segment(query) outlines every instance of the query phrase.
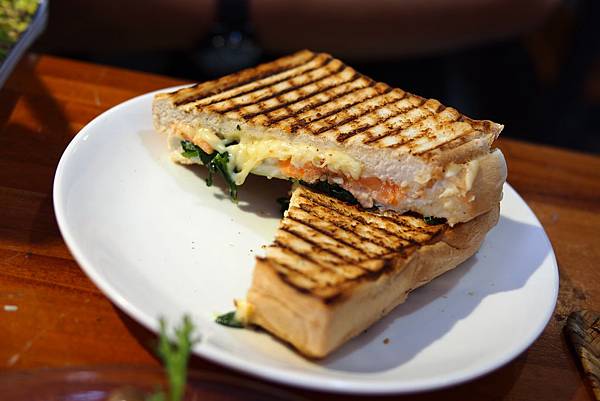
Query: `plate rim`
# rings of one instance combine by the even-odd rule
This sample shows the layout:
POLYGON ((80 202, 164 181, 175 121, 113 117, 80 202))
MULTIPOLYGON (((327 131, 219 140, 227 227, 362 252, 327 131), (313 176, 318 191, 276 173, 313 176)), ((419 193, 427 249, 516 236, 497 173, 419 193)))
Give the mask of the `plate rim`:
MULTIPOLYGON (((545 229, 531 208, 514 188, 507 181, 504 185, 504 191, 511 191, 531 215, 537 227, 542 230, 545 244, 549 251, 546 257, 553 268, 552 307, 547 309, 541 324, 537 327, 515 347, 509 352, 477 369, 459 370, 450 375, 438 376, 425 379, 418 379, 407 382, 395 382, 391 380, 380 382, 357 381, 328 376, 320 380, 315 380, 315 372, 295 372, 291 375, 290 371, 245 360, 206 342, 201 342, 192 350, 196 355, 232 369, 255 377, 290 386, 313 390, 344 394, 371 395, 414 393, 439 389, 473 380, 505 365, 531 346, 544 330, 551 318, 556 305, 559 286, 559 273, 555 253, 545 229)), ((54 175, 53 188, 53 205, 58 226, 65 243, 78 265, 107 298, 138 323, 155 333, 159 332, 157 319, 148 316, 113 287, 98 271, 77 244, 76 240, 69 229, 65 209, 65 202, 62 188, 66 170, 71 156, 83 140, 84 136, 102 121, 123 110, 134 103, 141 101, 157 93, 174 91, 190 84, 164 88, 134 97, 116 105, 100 114, 83 127, 72 139, 62 154, 54 175)), ((365 377, 377 374, 364 373, 365 377)))

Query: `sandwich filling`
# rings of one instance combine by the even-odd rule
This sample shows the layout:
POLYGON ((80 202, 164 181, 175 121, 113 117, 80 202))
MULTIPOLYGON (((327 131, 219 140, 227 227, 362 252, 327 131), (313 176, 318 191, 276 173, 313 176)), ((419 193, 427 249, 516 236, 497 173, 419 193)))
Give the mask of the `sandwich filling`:
POLYGON ((199 156, 191 154, 186 154, 181 142, 191 142, 209 155, 215 152, 220 154, 228 153, 229 167, 235 184, 239 186, 243 184, 249 173, 253 173, 269 177, 301 179, 300 175, 312 174, 311 182, 317 180, 326 171, 333 175, 346 176, 357 180, 360 176, 362 168, 361 163, 342 151, 333 149, 322 149, 310 144, 288 142, 275 138, 257 138, 244 134, 241 129, 226 133, 218 133, 207 127, 195 128, 187 126, 180 126, 171 131, 169 143, 171 150, 187 158, 192 163, 204 164, 199 156), (317 176, 316 170, 320 171, 317 176))
POLYGON ((452 199, 460 198, 461 202, 470 202, 469 192, 478 173, 478 159, 462 164, 450 164, 444 168, 433 170, 415 169, 403 172, 402 177, 392 177, 391 174, 376 175, 360 160, 341 149, 334 149, 322 147, 309 143, 283 140, 276 137, 263 136, 259 137, 250 134, 238 125, 228 132, 219 132, 207 127, 196 127, 177 123, 170 131, 168 140, 173 159, 179 163, 205 165, 213 172, 221 172, 230 187, 230 194, 235 197, 237 186, 242 185, 249 173, 278 178, 302 180, 307 183, 323 181, 338 185, 352 194, 363 207, 369 208, 375 206, 402 211, 406 210, 405 205, 410 204, 412 198, 419 202, 424 198, 437 198, 446 209, 452 209, 455 203, 452 199))

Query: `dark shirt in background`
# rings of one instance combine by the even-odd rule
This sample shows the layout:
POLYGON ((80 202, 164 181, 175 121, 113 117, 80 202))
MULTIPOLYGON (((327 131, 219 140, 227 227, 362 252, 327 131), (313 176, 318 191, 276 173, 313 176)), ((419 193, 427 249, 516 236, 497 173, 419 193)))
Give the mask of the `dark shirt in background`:
MULTIPOLYGON (((341 57, 359 71, 373 78, 422 96, 435 98, 473 118, 494 120, 505 125, 504 136, 540 143, 570 148, 590 153, 600 154, 600 125, 595 121, 600 115, 600 25, 600 0, 580 0, 563 3, 539 30, 526 36, 433 56, 404 58, 373 62, 357 61, 341 57)), ((204 81, 220 74, 218 66, 211 74, 205 74, 195 61, 196 48, 185 51, 149 52, 115 56, 104 53, 100 55, 93 52, 61 54, 92 61, 173 76, 195 81, 204 81)), ((263 54, 257 61, 270 61, 282 54, 263 54)), ((221 74, 230 72, 224 67, 221 74)))

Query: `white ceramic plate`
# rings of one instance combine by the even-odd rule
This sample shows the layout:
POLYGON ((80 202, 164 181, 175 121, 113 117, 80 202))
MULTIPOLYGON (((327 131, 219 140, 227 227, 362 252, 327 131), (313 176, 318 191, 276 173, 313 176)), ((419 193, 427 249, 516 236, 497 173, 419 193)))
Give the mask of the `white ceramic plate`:
POLYGON ((480 251, 466 263, 411 294, 406 303, 323 361, 308 361, 266 333, 222 327, 213 322, 215 314, 232 310, 232 299, 243 297, 249 287, 255 255, 272 240, 280 216, 275 199, 287 193, 288 183, 252 176, 240 190, 240 203, 236 206, 225 197, 222 187, 206 187, 203 167, 190 168, 173 164, 167 155, 165 139, 152 130, 150 93, 123 103, 96 118, 77 135, 65 151, 57 169, 54 187, 55 211, 62 234, 79 265, 113 302, 142 324, 156 332, 159 315, 175 323, 185 313, 191 313, 204 340, 193 349, 198 355, 253 375, 288 384, 327 391, 357 393, 402 393, 442 387, 472 379, 503 365, 527 348, 539 335, 550 318, 557 297, 558 271, 552 248, 538 220, 517 193, 506 184, 500 223, 489 233, 480 251))

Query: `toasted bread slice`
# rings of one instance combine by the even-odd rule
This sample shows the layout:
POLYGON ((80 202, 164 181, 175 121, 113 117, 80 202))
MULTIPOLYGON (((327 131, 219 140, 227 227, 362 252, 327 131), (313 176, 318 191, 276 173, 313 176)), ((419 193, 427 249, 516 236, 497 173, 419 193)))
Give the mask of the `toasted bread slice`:
POLYGON ((450 227, 446 224, 429 225, 419 216, 391 212, 375 213, 299 186, 293 193, 288 211, 280 224, 274 243, 267 248, 266 256, 257 258, 252 284, 247 296, 252 312, 247 318, 251 323, 262 327, 293 346, 308 357, 322 358, 367 328, 405 300, 409 292, 458 265, 476 252, 489 229, 497 223, 499 212, 498 206, 469 222, 450 227))
POLYGON ((352 193, 365 208, 375 206, 400 212, 413 211, 428 216, 445 217, 450 224, 467 221, 491 209, 499 202, 506 175, 506 165, 501 152, 491 147, 503 127, 490 121, 473 120, 433 99, 426 99, 372 80, 327 54, 302 51, 290 56, 241 72, 173 92, 156 95, 153 106, 154 122, 157 130, 168 134, 174 160, 183 163, 203 163, 199 157, 183 157, 182 141, 192 142, 207 152, 227 153, 235 184, 241 185, 249 172, 272 177, 300 179, 309 182, 324 180, 338 184, 352 193))

